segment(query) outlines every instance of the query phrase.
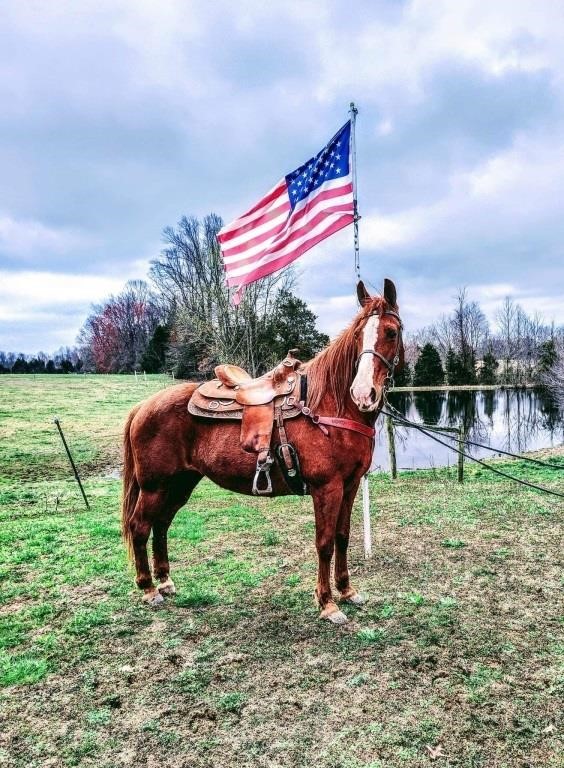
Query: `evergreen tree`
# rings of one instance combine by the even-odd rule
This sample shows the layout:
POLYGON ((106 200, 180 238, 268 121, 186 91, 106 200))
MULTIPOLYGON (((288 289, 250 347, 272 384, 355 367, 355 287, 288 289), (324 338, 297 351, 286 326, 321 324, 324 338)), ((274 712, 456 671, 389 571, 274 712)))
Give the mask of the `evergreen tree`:
POLYGON ((445 364, 447 383, 452 386, 459 385, 462 383, 462 368, 460 358, 454 350, 450 346, 447 352, 445 364))
POLYGON ((558 356, 554 340, 552 339, 546 341, 540 345, 540 354, 537 366, 537 373, 541 375, 546 374, 556 363, 558 356))
POLYGON ((12 373, 28 373, 28 364, 23 355, 20 355, 13 364, 12 369, 12 373))
POLYGON ((411 385, 412 379, 412 375, 411 368, 408 362, 405 362, 402 368, 394 372, 394 387, 407 387, 411 385))
POLYGON ((423 348, 415 365, 414 377, 413 382, 414 386, 439 386, 444 384, 444 372, 439 354, 437 350, 431 343, 427 343, 423 348))
POLYGON ((471 384, 469 385, 477 384, 478 381, 476 371, 476 360, 475 355, 472 350, 467 357, 463 368, 464 384, 471 384))
POLYGON ((66 358, 62 360, 61 359, 60 368, 60 372, 65 374, 70 373, 74 371, 74 366, 71 360, 70 360, 66 358))
POLYGON ((164 371, 166 364, 166 356, 170 335, 169 327, 158 324, 141 359, 141 368, 148 373, 158 373, 164 371))
POLYGON ((304 361, 311 359, 322 349, 329 344, 329 337, 325 334, 318 331, 316 327, 317 318, 304 301, 294 295, 289 290, 281 289, 277 297, 275 307, 270 316, 262 337, 258 339, 258 348, 263 350, 261 357, 268 361, 267 368, 284 358, 290 348, 298 348, 298 357, 304 361))
POLYGON ((499 363, 490 349, 483 357, 482 366, 479 373, 479 383, 487 385, 492 385, 497 383, 497 368, 499 367, 499 363))
POLYGON ((446 361, 446 369, 447 383, 452 386, 469 385, 477 383, 474 354, 471 352, 465 357, 449 348, 447 352, 446 361))

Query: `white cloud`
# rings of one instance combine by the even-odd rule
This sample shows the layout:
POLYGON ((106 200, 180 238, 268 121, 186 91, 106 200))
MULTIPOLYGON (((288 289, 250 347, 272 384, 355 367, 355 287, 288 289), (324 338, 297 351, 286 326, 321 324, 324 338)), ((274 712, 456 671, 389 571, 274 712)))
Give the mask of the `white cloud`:
MULTIPOLYGON (((31 354, 41 349, 51 351, 62 344, 73 344, 77 334, 89 311, 91 304, 102 301, 111 294, 116 294, 122 289, 127 278, 97 275, 60 274, 51 272, 15 271, 0 270, 0 349, 31 354)), ((142 276, 133 267, 130 276, 142 276)))
MULTIPOLYGON (((505 290, 552 311, 558 302, 542 298, 541 272, 561 255, 564 189, 564 153, 561 139, 564 7, 560 0, 503 0, 488 4, 473 0, 416 0, 404 3, 357 3, 354 14, 343 14, 344 4, 233 2, 194 3, 172 0, 158 6, 151 0, 90 0, 35 4, 8 0, 3 6, 3 24, 13 44, 0 53, 0 85, 7 128, 0 147, 0 165, 8 156, 0 186, 4 209, 0 214, 0 253, 29 266, 25 272, 0 271, 0 320, 25 324, 26 315, 48 325, 57 323, 57 311, 87 312, 89 303, 121 289, 126 275, 145 276, 160 227, 186 214, 217 210, 228 219, 238 215, 321 139, 329 137, 332 121, 354 97, 360 105, 359 134, 367 145, 363 169, 378 171, 378 153, 392 152, 400 180, 415 181, 409 195, 396 188, 383 203, 370 179, 372 199, 362 197, 360 230, 362 271, 379 284, 384 274, 395 275, 410 326, 427 322, 449 306, 457 285, 469 284, 488 312, 505 290), (536 105, 538 123, 509 115, 507 132, 496 142, 479 142, 491 132, 486 120, 465 130, 463 116, 454 136, 425 112, 435 97, 435 74, 456 78, 458 66, 470 78, 503 85, 505 75, 545 71, 547 100, 536 105), (417 158, 405 131, 422 116, 430 121, 420 130, 438 138, 438 156, 426 156, 425 136, 417 158), (104 259, 105 276, 69 275, 75 250, 85 248, 88 268, 104 259), (456 144, 480 143, 477 152, 457 165, 456 144), (80 223, 68 227, 50 227, 53 211, 80 223), (63 147, 52 166, 47 162, 58 136, 63 147), (167 150, 177 137, 173 160, 166 169, 167 150), (155 215, 145 231, 143 217, 148 209, 155 215), (40 253, 39 272, 31 269, 33 256, 40 253), (434 262, 417 261, 421 252, 434 262), (142 133, 149 122, 155 132, 142 133)), ((297 265, 303 272, 299 293, 311 302, 324 328, 333 335, 349 321, 355 310, 352 234, 349 228, 307 254, 297 265)), ((556 292, 563 274, 553 268, 545 292, 556 292)))
POLYGON ((13 272, 0 269, 0 319, 5 320, 20 319, 27 315, 39 314, 45 311, 52 312, 58 307, 70 308, 83 306, 99 301, 110 294, 120 292, 125 280, 119 278, 91 275, 60 274, 49 272, 21 271, 13 272))
POLYGON ((78 248, 84 247, 92 242, 90 238, 70 229, 49 227, 37 221, 17 219, 5 214, 0 216, 0 253, 22 257, 42 251, 51 253, 64 254, 78 248))

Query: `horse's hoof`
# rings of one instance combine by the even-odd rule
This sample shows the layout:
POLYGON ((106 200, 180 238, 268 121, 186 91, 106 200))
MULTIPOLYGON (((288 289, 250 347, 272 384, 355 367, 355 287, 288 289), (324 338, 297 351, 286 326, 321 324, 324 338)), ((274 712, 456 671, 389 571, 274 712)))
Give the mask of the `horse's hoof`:
POLYGON ((360 593, 356 592, 353 592, 349 594, 341 597, 341 602, 347 604, 353 605, 357 607, 360 607, 366 604, 368 598, 360 593))
POLYGON ((144 593, 142 600, 150 607, 154 609, 164 602, 164 598, 157 589, 153 589, 144 593))
POLYGON ((342 625, 347 623, 348 619, 346 615, 340 610, 334 602, 330 602, 323 609, 320 614, 319 619, 327 620, 336 625, 342 625))
POLYGON ((169 576, 166 580, 158 585, 158 590, 161 595, 166 596, 171 596, 176 594, 176 590, 175 585, 172 579, 169 576))
POLYGON ((348 619, 346 615, 341 611, 339 609, 337 612, 330 614, 327 618, 330 622, 336 625, 343 625, 347 623, 348 619))

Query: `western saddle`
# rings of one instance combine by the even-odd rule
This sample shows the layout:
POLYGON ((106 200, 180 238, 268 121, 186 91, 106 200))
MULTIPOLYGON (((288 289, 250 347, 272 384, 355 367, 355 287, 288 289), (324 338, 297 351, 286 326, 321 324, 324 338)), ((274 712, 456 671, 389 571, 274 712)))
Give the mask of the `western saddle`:
POLYGON ((236 365, 225 364, 215 367, 216 378, 201 385, 194 393, 188 404, 188 410, 192 415, 214 419, 241 420, 240 445, 246 452, 257 453, 257 462, 252 491, 256 495, 266 495, 272 492, 270 469, 275 460, 270 448, 275 421, 278 428, 280 440, 275 453, 282 471, 291 490, 300 495, 305 494, 305 486, 300 473, 298 456, 293 446, 288 443, 284 424, 285 420, 300 415, 305 407, 305 379, 299 371, 301 363, 295 355, 298 350, 291 349, 285 359, 272 370, 259 378, 253 379, 248 372, 236 365))

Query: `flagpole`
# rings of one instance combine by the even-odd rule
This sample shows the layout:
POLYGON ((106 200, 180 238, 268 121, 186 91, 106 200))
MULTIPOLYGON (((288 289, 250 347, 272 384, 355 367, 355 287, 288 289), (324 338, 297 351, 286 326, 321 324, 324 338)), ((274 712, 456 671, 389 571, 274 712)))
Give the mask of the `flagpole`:
MULTIPOLYGON (((358 224, 360 217, 358 210, 357 187, 356 148, 356 139, 355 132, 358 110, 354 102, 351 102, 349 111, 351 123, 351 163, 353 194, 353 207, 354 247, 355 269, 357 280, 360 280, 359 234, 359 228, 358 224)), ((362 487, 363 532, 365 559, 372 558, 372 544, 370 510, 369 484, 368 473, 363 476, 361 483, 362 487)))
POLYGON ((356 118, 358 110, 354 102, 351 102, 349 112, 351 116, 351 154, 353 197, 353 213, 354 219, 353 221, 354 233, 355 270, 357 279, 360 280, 359 242, 359 229, 358 224, 360 217, 358 211, 357 188, 356 150, 356 138, 355 134, 356 122, 356 118))

